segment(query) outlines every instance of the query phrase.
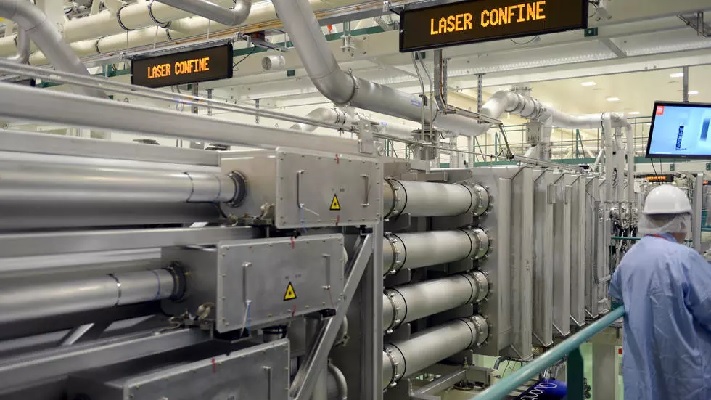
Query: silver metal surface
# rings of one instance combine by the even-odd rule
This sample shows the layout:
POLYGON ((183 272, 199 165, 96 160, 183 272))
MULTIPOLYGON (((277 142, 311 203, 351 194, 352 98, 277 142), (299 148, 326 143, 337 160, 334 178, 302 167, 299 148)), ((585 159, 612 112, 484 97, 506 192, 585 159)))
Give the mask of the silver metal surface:
MULTIPOLYGON (((373 247, 373 233, 361 237, 356 256, 349 264, 350 273, 345 283, 342 295, 343 301, 337 304, 334 316, 328 318, 322 326, 318 339, 318 345, 309 353, 290 386, 290 396, 296 400, 307 400, 312 393, 321 369, 326 365, 328 355, 338 334, 339 329, 346 315, 347 310, 371 258, 379 249, 373 247)), ((366 358, 365 368, 370 368, 374 361, 369 363, 366 358)), ((377 311, 382 312, 382 304, 377 311)), ((379 330, 375 334, 379 335, 383 331, 379 330)), ((376 273, 377 278, 381 278, 380 274, 376 273)), ((374 263, 370 267, 378 266, 374 263)))
MULTIPOLYGON (((221 242, 218 249, 217 284, 216 298, 199 300, 205 302, 214 301, 216 305, 216 329, 222 333, 244 328, 245 323, 251 326, 264 326, 323 309, 335 309, 343 301, 344 269, 345 264, 342 235, 313 235, 296 238, 262 239, 240 242, 221 242)), ((195 265, 192 269, 192 274, 200 274, 202 265, 195 265)))
POLYGON ((523 167, 513 179, 511 223, 512 221, 510 249, 511 257, 511 268, 512 321, 513 326, 512 335, 512 356, 518 359, 529 359, 532 355, 532 322, 533 300, 532 291, 533 269, 533 197, 534 192, 533 185, 535 177, 534 170, 523 167))
POLYGON ((385 195, 385 199, 390 201, 384 203, 385 217, 393 217, 407 212, 413 216, 455 216, 469 212, 479 207, 469 188, 463 185, 457 184, 440 183, 413 181, 403 181, 388 179, 383 190, 393 192, 385 195))
POLYGON ((488 292, 488 281, 483 273, 479 272, 462 274, 444 278, 429 280, 423 282, 386 289, 383 298, 383 330, 395 329, 402 324, 416 320, 435 314, 446 311, 471 302, 477 302, 484 298, 488 292))
POLYGON ((575 178, 561 174, 555 174, 554 179, 556 180, 555 187, 556 202, 554 208, 554 222, 553 237, 556 244, 556 250, 553 260, 553 269, 554 273, 553 288, 553 323, 558 335, 566 336, 570 334, 571 317, 570 310, 570 296, 571 285, 570 281, 571 259, 571 227, 572 189, 571 185, 575 178))
POLYGON ((170 203, 227 202, 236 197, 241 190, 232 179, 225 174, 212 174, 203 172, 139 170, 125 168, 90 168, 66 165, 42 165, 12 162, 0 162, 3 184, 0 188, 0 203, 49 203, 55 205, 65 203, 170 203))
POLYGON ((14 257, 76 253, 115 250, 143 249, 176 246, 205 245, 213 245, 224 240, 248 239, 252 238, 254 234, 250 228, 242 227, 197 227, 193 228, 137 229, 38 233, 8 234, 0 234, 0 253, 5 257, 14 257))
POLYGON ((535 344, 541 346, 550 346, 553 342, 553 262, 554 252, 558 249, 553 237, 553 207, 556 201, 555 191, 553 191, 551 173, 543 170, 536 179, 534 189, 534 238, 533 287, 533 331, 535 344))
POLYGON ((238 25, 244 22, 250 14, 250 10, 252 6, 252 0, 235 0, 233 8, 227 9, 208 0, 160 0, 160 2, 193 14, 204 17, 223 25, 232 26, 238 25))
POLYGON ((1 287, 0 292, 0 322, 9 322, 111 307, 148 301, 155 301, 168 298, 174 294, 177 287, 176 279, 172 273, 164 269, 157 270, 120 273, 72 281, 40 284, 36 285, 1 287))
POLYGON ((107 381, 100 373, 96 376, 89 374, 70 377, 68 394, 70 399, 83 395, 96 400, 112 399, 123 400, 158 400, 162 399, 179 400, 214 399, 241 399, 288 400, 289 364, 289 342, 285 339, 277 341, 258 345, 193 362, 186 362, 170 366, 161 366, 145 371, 127 371, 119 377, 110 376, 107 381))
POLYGON ((134 143, 129 143, 64 136, 32 132, 0 130, 0 150, 10 152, 37 153, 46 157, 58 155, 82 157, 86 160, 107 158, 119 160, 127 160, 146 161, 156 163, 166 163, 207 166, 219 166, 219 152, 134 143))
POLYGON ((696 174, 694 182, 693 201, 692 206, 693 204, 692 235, 692 240, 693 248, 700 253, 702 250, 701 245, 701 241, 702 229, 701 231, 702 221, 703 195, 703 188, 704 174, 696 174))
POLYGON ((586 195, 585 191, 586 179, 584 176, 578 176, 572 186, 571 230, 571 270, 570 275, 571 285, 570 310, 572 323, 578 326, 585 325, 585 299, 586 247, 590 245, 586 240, 586 225, 588 222, 587 214, 591 211, 586 206, 586 195))
POLYGON ((125 103, 39 89, 4 83, 0 83, 0 117, 14 119, 62 124, 114 131, 139 133, 167 137, 199 140, 212 142, 250 146, 261 148, 275 148, 279 146, 315 148, 326 152, 358 154, 360 150, 357 141, 335 137, 320 136, 273 128, 258 127, 205 116, 188 114, 164 109, 144 107, 125 103))
POLYGON ((454 320, 448 323, 416 333, 409 339, 387 344, 383 352, 383 368, 384 372, 383 389, 395 383, 402 378, 410 376, 446 358, 469 348, 479 345, 485 341, 488 336, 488 324, 480 315, 471 318, 454 320))
POLYGON ((287 229, 295 228, 373 225, 380 221, 383 209, 379 207, 382 195, 382 180, 371 178, 382 174, 380 160, 343 154, 324 153, 280 148, 275 152, 253 152, 223 160, 222 165, 224 171, 239 171, 249 183, 248 194, 240 207, 234 208, 223 206, 225 214, 259 216, 270 206, 274 207, 274 222, 277 227, 287 229))
POLYGON ((29 385, 60 377, 83 370, 105 366, 171 350, 183 348, 211 340, 208 333, 196 330, 179 329, 162 333, 150 332, 137 334, 60 348, 40 351, 7 359, 0 361, 0 394, 10 392, 29 385))
POLYGON ((384 274, 396 272, 403 268, 410 269, 439 265, 461 260, 468 257, 479 258, 486 254, 489 248, 489 238, 482 230, 457 230, 455 231, 440 231, 394 234, 390 234, 383 239, 384 274))

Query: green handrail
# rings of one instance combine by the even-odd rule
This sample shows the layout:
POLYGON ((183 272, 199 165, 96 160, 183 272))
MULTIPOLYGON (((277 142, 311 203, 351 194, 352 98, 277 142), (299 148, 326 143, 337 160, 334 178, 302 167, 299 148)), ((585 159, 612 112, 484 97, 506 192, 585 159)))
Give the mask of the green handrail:
POLYGON ((552 366, 572 352, 578 349, 579 346, 623 316, 625 312, 623 307, 618 307, 584 329, 580 331, 543 354, 514 373, 504 378, 495 384, 479 394, 468 400, 499 400, 504 399, 513 391, 531 379, 537 376, 544 370, 552 366))

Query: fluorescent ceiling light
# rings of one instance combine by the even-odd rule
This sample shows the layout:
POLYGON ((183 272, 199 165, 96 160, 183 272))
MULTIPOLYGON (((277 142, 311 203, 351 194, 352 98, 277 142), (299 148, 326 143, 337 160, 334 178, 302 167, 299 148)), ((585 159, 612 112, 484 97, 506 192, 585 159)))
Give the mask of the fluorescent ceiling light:
POLYGON ((620 101, 620 98, 616 97, 608 97, 606 100, 609 102, 616 102, 620 101))
POLYGON ((586 87, 591 87, 596 85, 596 82, 592 81, 586 81, 588 82, 583 82, 582 81, 581 86, 586 87))
POLYGON ((696 90, 692 90, 687 93, 690 95, 698 95, 699 93, 700 92, 696 90))
POLYGON ((685 75, 684 74, 683 72, 678 72, 674 73, 671 73, 670 76, 672 78, 681 78, 685 75))
POLYGON ((641 113, 639 112, 636 111, 627 113, 629 115, 638 115, 641 113))

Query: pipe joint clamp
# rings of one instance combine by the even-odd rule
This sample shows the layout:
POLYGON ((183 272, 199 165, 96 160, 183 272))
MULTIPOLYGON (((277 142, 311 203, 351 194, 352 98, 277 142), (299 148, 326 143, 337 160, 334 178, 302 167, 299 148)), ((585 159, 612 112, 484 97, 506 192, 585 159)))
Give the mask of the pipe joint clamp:
POLYGON ((405 264, 407 256, 407 253, 405 245, 401 238, 394 234, 390 233, 385 235, 385 237, 388 241, 392 249, 393 256, 389 266, 384 274, 388 275, 395 274, 401 270, 405 264))
POLYGON ((402 325, 402 324, 407 316, 408 310, 407 303, 404 297, 398 290, 394 289, 386 289, 384 292, 390 303, 392 307, 393 311, 392 315, 392 319, 386 328, 387 331, 390 332, 402 325))
POLYGON ((392 367, 392 378, 389 383, 387 387, 394 387, 399 380, 403 378, 406 372, 406 360, 400 349, 396 346, 391 344, 385 346, 384 351, 389 360, 392 367))
POLYGON ((487 190, 482 186, 478 184, 461 183, 470 193, 472 197, 471 204, 467 212, 471 212, 474 216, 479 216, 485 213, 489 209, 490 203, 490 196, 487 190))
POLYGON ((489 292, 489 284, 488 279, 484 273, 477 271, 464 275, 472 286, 473 290, 473 294, 470 300, 471 302, 478 303, 485 299, 489 292))
POLYGON ((488 322, 483 316, 477 315, 470 319, 471 323, 473 324, 476 335, 475 341, 474 341, 477 346, 481 346, 488 338, 489 334, 489 327, 488 322))
POLYGON ((405 210, 407 203, 407 192, 405 188, 399 180, 393 179, 386 179, 386 183, 389 185, 392 190, 393 194, 393 202, 392 206, 388 212, 386 213, 385 218, 393 217, 397 217, 405 210))
POLYGON ((471 250, 469 256, 476 260, 484 258, 487 254, 489 250, 490 246, 490 240, 488 234, 484 230, 480 229, 468 229, 463 231, 468 235, 471 242, 471 250))
POLYGON ((233 171, 227 175, 231 178, 235 185, 235 190, 234 197, 226 203, 232 208, 239 207, 244 200, 247 194, 247 184, 246 179, 244 175, 236 171, 233 171))

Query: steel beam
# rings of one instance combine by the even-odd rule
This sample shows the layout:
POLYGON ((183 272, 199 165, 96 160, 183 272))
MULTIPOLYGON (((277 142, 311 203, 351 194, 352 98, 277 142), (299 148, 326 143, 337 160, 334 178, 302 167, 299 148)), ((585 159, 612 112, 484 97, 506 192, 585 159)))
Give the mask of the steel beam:
POLYGON ((327 319, 322 325, 318 338, 307 357, 305 362, 297 373, 290 387, 290 396, 295 400, 304 400, 309 399, 314 389, 321 371, 326 365, 327 358, 343 321, 351 301, 372 256, 373 244, 373 232, 363 237, 359 247, 356 252, 357 255, 346 269, 351 271, 345 283, 343 291, 340 296, 340 301, 336 307, 335 315, 327 319))
POLYGON ((46 255, 100 251, 157 248, 161 247, 214 244, 223 240, 230 240, 249 239, 253 237, 252 228, 240 227, 204 227, 200 228, 137 229, 38 233, 8 234, 0 234, 0 253, 5 257, 16 257, 46 255))

